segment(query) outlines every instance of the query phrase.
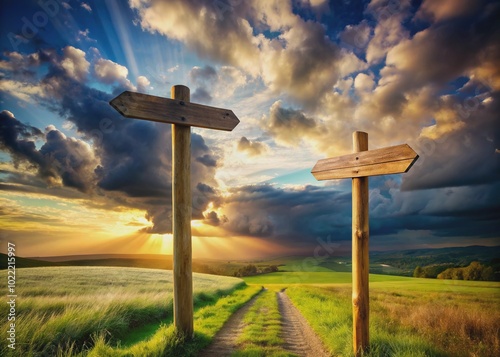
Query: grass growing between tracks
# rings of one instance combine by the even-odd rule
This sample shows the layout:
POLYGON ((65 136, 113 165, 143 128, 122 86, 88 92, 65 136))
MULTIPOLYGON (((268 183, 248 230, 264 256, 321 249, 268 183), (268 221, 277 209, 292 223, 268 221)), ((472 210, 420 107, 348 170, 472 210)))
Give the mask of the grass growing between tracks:
POLYGON ((282 351, 283 340, 280 336, 281 332, 281 315, 279 311, 277 296, 275 291, 266 290, 261 294, 247 313, 244 318, 245 327, 240 337, 238 338, 239 350, 231 355, 235 357, 252 356, 272 356, 277 357, 296 356, 282 351))

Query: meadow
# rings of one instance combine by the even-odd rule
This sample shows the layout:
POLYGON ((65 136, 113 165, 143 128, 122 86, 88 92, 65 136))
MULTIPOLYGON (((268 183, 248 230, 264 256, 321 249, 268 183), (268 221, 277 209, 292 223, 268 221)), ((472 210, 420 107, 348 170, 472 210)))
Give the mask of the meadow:
MULTIPOLYGON (((500 282, 481 282, 426 279, 370 274, 370 351, 366 356, 382 356, 491 357, 500 355, 500 282)), ((352 318, 350 272, 281 272, 258 276, 243 278, 247 283, 286 288, 287 294, 322 340, 329 352, 335 356, 352 356, 352 318)))
MULTIPOLYGON (((176 341, 171 323, 172 317, 172 271, 133 268, 87 267, 63 267, 18 269, 16 287, 16 351, 7 348, 6 338, 1 340, 0 355, 5 356, 105 355, 96 351, 106 349, 106 355, 126 355, 133 349, 138 357, 143 351, 152 350, 145 355, 164 355, 164 351, 154 353, 165 346, 157 341, 171 340, 169 347, 172 351, 183 341, 176 341)), ((201 334, 199 340, 191 348, 203 348, 232 312, 249 299, 260 289, 253 287, 248 289, 241 279, 194 273, 194 298, 198 316, 198 329, 201 334), (209 314, 212 320, 203 318, 207 308, 211 308, 218 303, 217 314, 209 314)), ((7 316, 9 305, 0 304, 0 316, 7 316)), ((2 319, 0 326, 1 331, 8 331, 7 319, 2 319)), ((6 271, 2 271, 2 279, 6 279, 6 271)))
MULTIPOLYGON (((290 270, 248 277, 243 279, 194 273, 195 325, 195 338, 187 342, 176 335, 172 323, 172 271, 138 268, 94 267, 50 267, 17 269, 16 352, 12 353, 4 338, 0 345, 0 356, 78 356, 82 357, 169 356, 196 356, 207 346, 231 315, 253 297, 260 293, 255 302, 244 317, 245 327, 238 339, 238 349, 233 356, 291 356, 282 349, 283 339, 281 322, 275 292, 286 288, 286 293, 307 320, 332 356, 352 356, 351 273, 344 271, 333 271, 327 267, 318 267, 309 271, 299 271, 295 261, 281 267, 290 270), (268 291, 261 291, 263 285, 268 291)), ((500 355, 500 283, 428 279, 370 274, 370 351, 366 357, 385 356, 487 357, 500 355)), ((0 313, 7 317, 8 304, 0 304, 0 313)), ((9 329, 5 318, 0 325, 3 332, 9 329)))

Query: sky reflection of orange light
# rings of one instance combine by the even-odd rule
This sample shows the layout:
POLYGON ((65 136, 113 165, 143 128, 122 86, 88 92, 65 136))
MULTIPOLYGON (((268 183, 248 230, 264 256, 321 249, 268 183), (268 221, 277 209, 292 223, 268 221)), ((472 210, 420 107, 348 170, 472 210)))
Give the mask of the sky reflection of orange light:
POLYGON ((287 252, 286 249, 279 245, 261 238, 240 236, 228 237, 201 237, 193 236, 193 257, 198 258, 206 258, 230 260, 254 259, 265 256, 274 256, 282 254, 293 254, 292 250, 287 252))

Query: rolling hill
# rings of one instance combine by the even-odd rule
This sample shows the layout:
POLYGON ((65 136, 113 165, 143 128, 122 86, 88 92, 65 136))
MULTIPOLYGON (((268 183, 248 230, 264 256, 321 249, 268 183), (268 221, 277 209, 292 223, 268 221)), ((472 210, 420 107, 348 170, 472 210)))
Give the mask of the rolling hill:
MULTIPOLYGON (((370 255, 370 273, 381 274, 411 276, 416 266, 430 266, 434 265, 451 266, 466 266, 473 261, 478 261, 484 264, 493 266, 496 271, 500 270, 500 246, 489 247, 483 246, 470 246, 466 247, 457 247, 433 249, 422 249, 378 252, 373 250, 370 255)), ((199 259, 193 259, 193 272, 232 276, 235 271, 248 264, 253 264, 260 268, 271 265, 277 265, 281 271, 324 271, 351 272, 351 257, 328 257, 316 260, 308 256, 294 256, 250 261, 199 259), (310 259, 315 260, 312 265, 310 259)), ((16 267, 69 266, 101 266, 132 267, 171 270, 173 265, 173 259, 171 255, 144 254, 101 254, 99 255, 82 255, 26 258, 16 257, 16 267)), ((0 269, 6 269, 7 258, 5 254, 0 254, 0 269)))

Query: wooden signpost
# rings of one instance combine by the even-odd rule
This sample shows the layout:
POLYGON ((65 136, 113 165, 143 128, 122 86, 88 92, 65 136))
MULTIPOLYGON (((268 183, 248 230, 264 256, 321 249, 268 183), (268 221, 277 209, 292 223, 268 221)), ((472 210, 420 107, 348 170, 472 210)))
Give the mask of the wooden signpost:
POLYGON ((231 110, 190 103, 190 91, 187 86, 177 85, 171 88, 171 99, 126 91, 110 101, 111 106, 125 117, 172 124, 172 178, 173 244, 174 324, 177 331, 188 337, 193 337, 192 254, 191 227, 192 208, 190 169, 191 156, 190 152, 191 138, 191 126, 220 130, 231 131, 240 122, 231 110))
POLYGON ((353 315, 353 344, 355 356, 361 355, 369 346, 369 203, 368 176, 403 173, 408 171, 418 158, 418 154, 406 144, 375 150, 368 151, 368 134, 364 132, 353 132, 353 154, 318 161, 311 172, 317 180, 352 178, 352 293, 353 315))

